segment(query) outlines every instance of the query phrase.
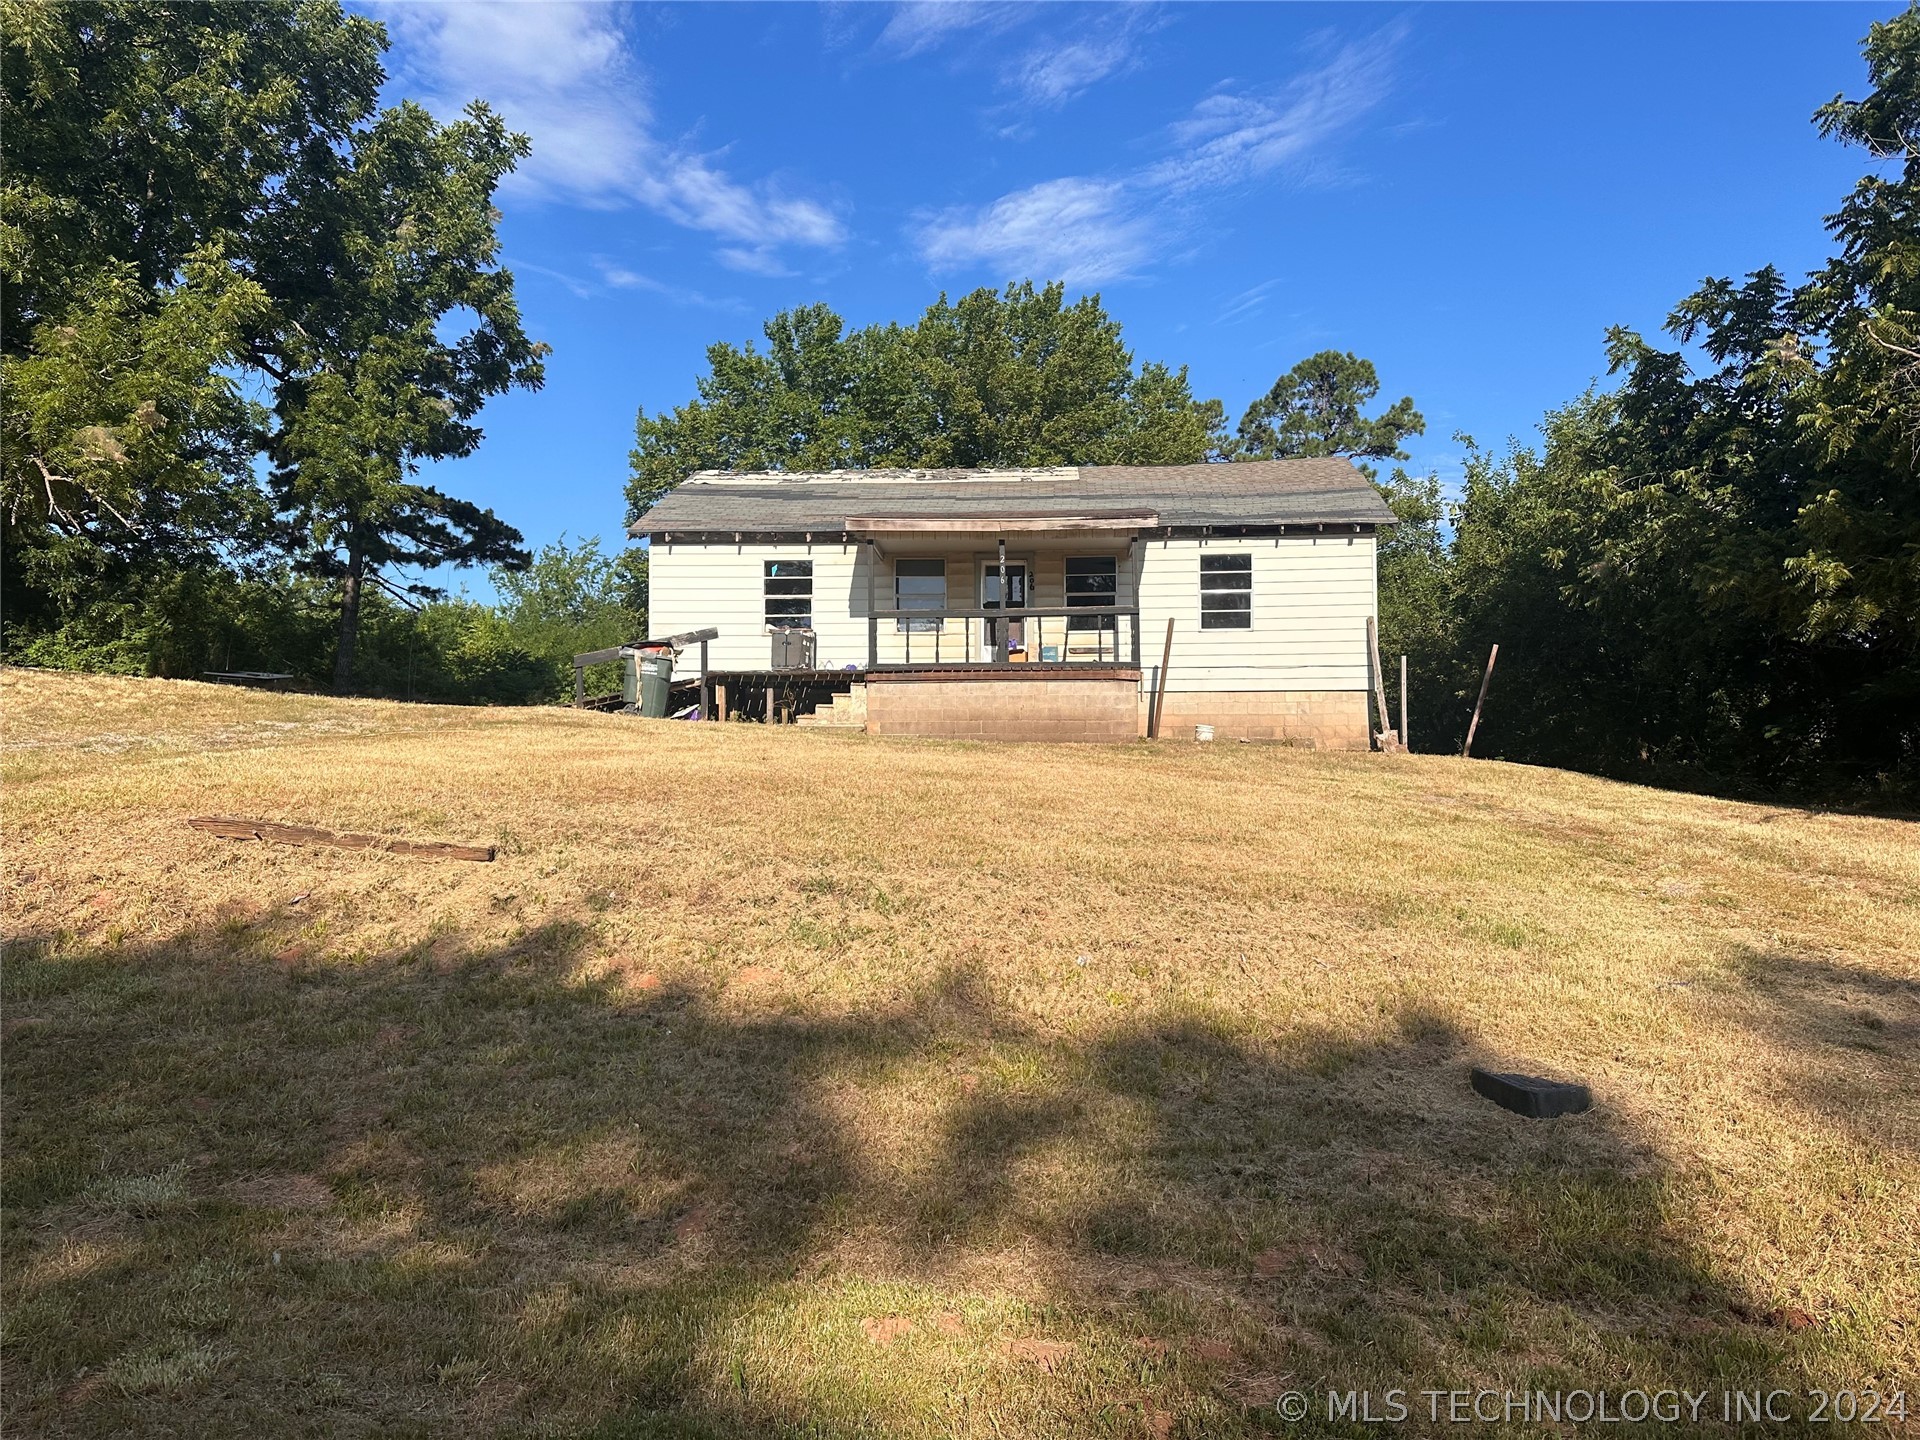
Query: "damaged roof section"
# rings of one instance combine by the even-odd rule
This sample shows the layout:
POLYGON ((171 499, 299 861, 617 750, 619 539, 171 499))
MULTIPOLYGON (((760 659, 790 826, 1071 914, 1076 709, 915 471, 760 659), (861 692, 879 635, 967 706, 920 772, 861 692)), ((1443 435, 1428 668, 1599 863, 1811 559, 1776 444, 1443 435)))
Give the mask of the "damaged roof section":
POLYGON ((816 473, 708 471, 694 475, 628 528, 632 536, 722 531, 793 534, 941 528, 936 522, 969 522, 971 528, 1043 528, 1045 523, 1105 519, 1138 529, 1321 524, 1392 525, 1394 515, 1364 473, 1343 457, 1166 466, 1105 466, 1004 470, 856 470, 816 473))

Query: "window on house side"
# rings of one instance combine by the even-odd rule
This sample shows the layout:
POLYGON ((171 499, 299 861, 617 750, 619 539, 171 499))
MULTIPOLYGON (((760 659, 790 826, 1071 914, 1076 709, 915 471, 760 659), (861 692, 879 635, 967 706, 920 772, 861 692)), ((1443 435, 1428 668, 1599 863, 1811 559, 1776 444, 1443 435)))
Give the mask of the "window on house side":
POLYGON ((1201 629, 1251 628, 1252 575, 1250 553, 1201 555, 1200 562, 1201 629))
MULTIPOLYGON (((895 560, 895 609, 944 611, 947 604, 945 559, 937 557, 903 557, 895 560)), ((930 633, 941 629, 942 618, 910 619, 902 616, 896 623, 900 632, 930 633)))
POLYGON ((764 612, 766 626, 775 629, 812 629, 813 562, 809 560, 770 560, 764 562, 764 612))
MULTIPOLYGON (((1117 567, 1115 558, 1110 556, 1068 557, 1065 562, 1065 602, 1068 609, 1084 607, 1111 607, 1117 604, 1117 567)), ((1069 618, 1069 632, 1115 632, 1117 616, 1085 616, 1069 618)))

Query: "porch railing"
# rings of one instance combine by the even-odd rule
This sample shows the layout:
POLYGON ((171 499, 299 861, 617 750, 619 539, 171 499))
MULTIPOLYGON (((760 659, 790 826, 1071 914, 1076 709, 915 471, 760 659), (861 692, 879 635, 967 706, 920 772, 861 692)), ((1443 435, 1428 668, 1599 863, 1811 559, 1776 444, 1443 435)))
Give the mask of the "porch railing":
POLYGON ((869 670, 934 666, 1009 670, 1026 666, 1141 665, 1140 613, 1136 608, 1090 607, 1044 608, 907 609, 875 610, 869 616, 869 670))

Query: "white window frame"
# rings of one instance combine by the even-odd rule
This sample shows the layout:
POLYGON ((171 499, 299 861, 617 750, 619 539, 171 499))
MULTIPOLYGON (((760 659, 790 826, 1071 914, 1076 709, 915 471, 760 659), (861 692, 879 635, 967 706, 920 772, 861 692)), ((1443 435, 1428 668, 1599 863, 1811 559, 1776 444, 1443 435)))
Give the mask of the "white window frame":
POLYGON ((814 630, 814 562, 811 557, 801 558, 771 558, 763 560, 763 621, 765 632, 771 633, 777 630, 814 630), (787 603, 803 598, 807 604, 804 615, 775 615, 770 608, 776 600, 787 603), (776 575, 773 570, 778 566, 805 566, 804 574, 776 575), (770 588, 775 582, 790 586, 801 580, 806 581, 804 591, 796 589, 776 591, 770 588))
POLYGON ((1199 627, 1204 630, 1251 629, 1253 600, 1253 553, 1250 549, 1219 552, 1202 552, 1199 565, 1199 627), (1209 608, 1209 595, 1245 596, 1245 607, 1225 606, 1209 608), (1209 575, 1208 560, 1243 560, 1244 564, 1218 570, 1209 575), (1209 579, 1228 579, 1236 583, 1209 585, 1209 579))

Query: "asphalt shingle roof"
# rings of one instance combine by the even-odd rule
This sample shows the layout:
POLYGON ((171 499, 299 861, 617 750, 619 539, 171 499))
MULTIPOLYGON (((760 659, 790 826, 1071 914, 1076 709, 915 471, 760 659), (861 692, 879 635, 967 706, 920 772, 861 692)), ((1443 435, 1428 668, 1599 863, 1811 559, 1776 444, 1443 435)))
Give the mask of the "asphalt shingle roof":
POLYGON ((1158 520, 1145 523, 1172 527, 1331 523, 1392 524, 1393 514, 1364 474, 1342 457, 1165 466, 1106 466, 1021 470, 847 471, 809 474, 701 472, 665 497, 628 529, 631 535, 721 531, 796 533, 857 529, 861 519, 1010 519, 1153 512, 1158 520))

